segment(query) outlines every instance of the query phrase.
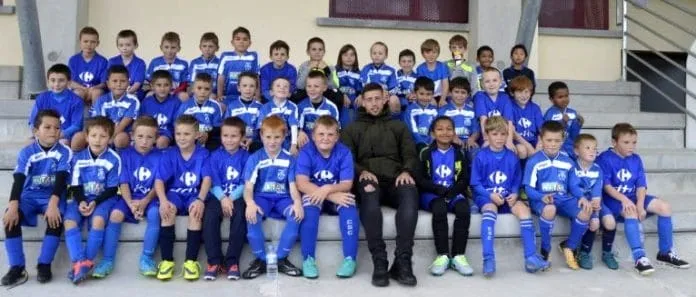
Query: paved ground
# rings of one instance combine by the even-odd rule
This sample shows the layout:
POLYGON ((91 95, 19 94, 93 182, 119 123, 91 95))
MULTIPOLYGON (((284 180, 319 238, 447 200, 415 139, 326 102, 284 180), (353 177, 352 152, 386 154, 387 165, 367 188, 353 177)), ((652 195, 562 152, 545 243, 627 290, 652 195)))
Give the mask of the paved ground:
MULTIPOLYGON (((594 271, 572 271, 564 267, 559 253, 554 254, 554 267, 552 271, 533 276, 522 271, 519 240, 500 240, 496 242, 498 255, 498 274, 492 279, 486 279, 480 276, 480 241, 471 240, 468 253, 477 275, 469 278, 462 277, 451 271, 444 276, 438 278, 427 275, 426 271, 432 255, 432 243, 428 241, 418 241, 415 250, 418 257, 415 262, 419 285, 414 288, 403 287, 393 282, 389 288, 374 288, 369 283, 371 268, 368 257, 364 252, 360 257, 358 273, 353 279, 341 280, 332 276, 338 263, 320 263, 322 277, 318 280, 310 280, 281 276, 276 284, 263 277, 256 280, 231 282, 223 279, 213 282, 200 281, 189 283, 180 278, 167 283, 163 283, 136 275, 134 269, 137 259, 137 243, 124 243, 132 248, 123 248, 119 254, 130 253, 121 260, 113 275, 105 280, 89 280, 76 288, 64 278, 65 267, 54 269, 56 277, 50 285, 40 285, 34 279, 35 272, 30 268, 31 279, 28 283, 8 291, 0 289, 0 296, 104 296, 146 296, 150 297, 169 296, 330 296, 379 296, 383 297, 394 296, 569 296, 577 297, 584 296, 652 296, 696 296, 696 268, 680 270, 658 265, 656 273, 649 277, 638 276, 632 268, 623 238, 617 236, 617 249, 621 263, 620 271, 610 271, 597 261, 594 271)), ((696 262, 696 233, 678 234, 675 239, 678 249, 683 257, 696 262)), ((318 257, 325 262, 334 262, 321 254, 340 252, 340 246, 336 243, 322 243, 318 257)), ((653 259, 657 239, 649 235, 646 246, 653 259)), ((63 266, 64 256, 59 255, 58 265, 63 266)), ((35 248, 36 243, 28 243, 28 249, 35 248)), ((182 247, 177 245, 177 254, 182 254, 182 247)), ((27 255, 30 263, 34 256, 27 255)), ((360 251, 365 251, 363 242, 360 251)), ((0 265, 6 265, 3 258, 0 265)))

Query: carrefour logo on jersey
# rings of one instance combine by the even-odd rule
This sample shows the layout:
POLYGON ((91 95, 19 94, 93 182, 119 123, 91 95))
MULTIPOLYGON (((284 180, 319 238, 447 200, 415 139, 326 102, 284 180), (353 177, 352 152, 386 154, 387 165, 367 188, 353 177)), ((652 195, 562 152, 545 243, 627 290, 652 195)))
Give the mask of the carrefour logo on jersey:
POLYGON ((499 116, 501 116, 501 112, 499 110, 495 109, 488 112, 488 117, 499 116))
POLYGON ((532 123, 531 121, 526 118, 523 117, 518 120, 518 125, 526 129, 530 128, 532 123))
POLYGON ((446 178, 452 175, 452 169, 449 167, 445 165, 440 165, 437 169, 436 167, 435 173, 439 176, 443 178, 446 178))
POLYGON ((94 74, 88 71, 86 71, 79 74, 79 78, 84 82, 87 83, 91 82, 94 78, 95 77, 94 74))
POLYGON ((140 181, 145 181, 149 179, 152 175, 152 173, 148 168, 144 167, 140 167, 134 171, 133 176, 139 180, 140 181))
POLYGON ((625 182, 631 179, 632 177, 632 175, 628 169, 622 168, 616 174, 617 180, 618 178, 621 182, 625 182))
POLYGON ((156 116, 156 121, 157 119, 158 126, 162 127, 166 125, 168 122, 168 117, 165 115, 161 113, 158 113, 156 116))
POLYGON ((335 177, 333 173, 330 171, 326 170, 323 170, 319 171, 314 174, 314 178, 319 181, 326 182, 331 182, 333 181, 335 177))
POLYGON ((501 171, 495 171, 489 175, 489 179, 492 183, 497 184, 501 184, 507 181, 507 176, 501 171))
POLYGON ((194 173, 187 171, 180 176, 179 180, 187 186, 190 187, 197 183, 197 177, 194 173))
POLYGON ((228 166, 226 172, 226 179, 229 180, 234 180, 238 178, 240 174, 239 173, 234 167, 230 166, 228 166))

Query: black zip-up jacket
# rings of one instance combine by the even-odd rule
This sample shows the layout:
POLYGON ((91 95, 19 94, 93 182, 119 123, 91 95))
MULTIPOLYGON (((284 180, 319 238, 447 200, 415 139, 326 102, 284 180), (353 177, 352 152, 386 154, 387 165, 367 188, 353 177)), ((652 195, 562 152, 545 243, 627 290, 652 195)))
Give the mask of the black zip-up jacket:
POLYGON ((442 186, 434 183, 431 175, 432 169, 432 152, 438 149, 434 142, 420 152, 420 165, 416 179, 417 184, 421 192, 427 192, 435 194, 439 197, 443 197, 448 201, 460 194, 465 195, 470 181, 470 167, 467 159, 462 152, 460 147, 453 144, 455 155, 454 170, 455 178, 454 176, 455 183, 449 187, 442 186))

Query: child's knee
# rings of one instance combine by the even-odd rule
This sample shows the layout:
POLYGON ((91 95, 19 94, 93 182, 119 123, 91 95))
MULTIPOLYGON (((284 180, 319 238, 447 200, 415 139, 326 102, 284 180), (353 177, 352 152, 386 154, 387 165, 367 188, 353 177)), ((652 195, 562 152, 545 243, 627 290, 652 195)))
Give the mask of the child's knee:
POLYGON ((592 214, 591 210, 582 210, 577 214, 577 218, 583 221, 587 221, 590 220, 592 214))
POLYGON ((668 202, 661 200, 656 199, 652 201, 659 202, 656 206, 655 211, 655 213, 661 216, 670 216, 672 213, 671 205, 668 202))
POLYGON ((589 231, 594 232, 598 230, 599 228, 600 223, 598 218, 593 218, 592 220, 591 218, 588 228, 589 231))
POLYGON ((177 96, 181 101, 185 101, 189 99, 189 97, 187 93, 185 92, 179 92, 177 95, 177 96))
POLYGON ((517 216, 518 219, 529 219, 531 218, 531 214, 530 210, 525 204, 521 202, 518 202, 513 206, 512 210, 513 214, 517 216))
POLYGON ((93 88, 89 90, 89 96, 92 102, 95 102, 103 93, 103 89, 93 88))
POLYGON ((117 134, 114 141, 114 146, 115 144, 116 148, 123 148, 127 147, 130 143, 130 139, 129 135, 125 132, 121 132, 117 134))
POLYGON ((92 229, 99 230, 103 230, 106 224, 106 222, 104 218, 100 216, 94 216, 92 219, 91 225, 92 229))
POLYGON ((555 218, 556 214, 556 207, 553 205, 547 205, 543 208, 542 213, 542 217, 544 217, 546 219, 551 219, 555 218))
POLYGON ((65 220, 64 223, 64 228, 67 230, 69 230, 77 227, 77 222, 76 222, 73 220, 65 220))
POLYGON ((73 91, 74 93, 85 101, 87 102, 89 101, 87 96, 88 94, 86 89, 74 89, 73 91))
POLYGON ((200 230, 202 226, 202 222, 201 218, 196 218, 193 216, 188 215, 188 228, 191 230, 200 230))
POLYGON ((123 222, 125 216, 124 216, 123 212, 117 209, 111 212, 109 220, 110 222, 119 223, 123 222))
POLYGON ((85 148, 86 146, 86 141, 84 132, 78 132, 76 133, 75 133, 70 141, 70 148, 74 151, 76 152, 81 150, 85 148))
POLYGON ((613 216, 604 216, 602 219, 602 227, 606 230, 607 230, 611 231, 616 229, 616 222, 613 216))
POLYGON ((389 106, 392 113, 397 113, 401 111, 401 105, 399 100, 397 96, 391 95, 389 98, 389 106))
POLYGON ((525 159, 528 157, 528 153, 526 148, 524 145, 518 144, 516 146, 517 154, 519 159, 525 159))
POLYGON ((170 141, 168 137, 164 136, 160 136, 157 138, 156 145, 158 149, 165 149, 169 147, 170 143, 170 141))
POLYGON ((496 205, 492 203, 487 203, 480 209, 483 211, 491 211, 497 213, 498 211, 498 209, 496 205))

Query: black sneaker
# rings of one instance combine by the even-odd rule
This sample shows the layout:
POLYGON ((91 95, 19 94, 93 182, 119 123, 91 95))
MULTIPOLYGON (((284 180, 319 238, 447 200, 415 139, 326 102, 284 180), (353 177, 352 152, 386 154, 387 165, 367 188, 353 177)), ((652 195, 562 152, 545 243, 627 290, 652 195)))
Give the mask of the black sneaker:
POLYGON ((51 265, 49 264, 38 264, 37 267, 37 280, 41 283, 45 283, 50 282, 52 278, 51 265))
POLYGON ((386 259, 377 259, 373 260, 373 264, 374 268, 372 278, 372 285, 378 287, 385 287, 389 285, 389 281, 388 262, 386 259))
POLYGON ((242 278, 247 279, 253 279, 261 275, 266 273, 266 262, 259 259, 255 259, 250 265, 250 266, 247 270, 242 273, 242 278))
POLYGON ((670 252, 666 254, 662 254, 658 253, 656 259, 662 263, 671 266, 682 269, 686 269, 690 267, 689 263, 683 260, 675 253, 671 251, 670 252))
POLYGON ((545 250, 542 247, 540 250, 541 257, 542 255, 543 260, 548 262, 549 260, 549 256, 550 252, 545 250))
POLYGON ((24 266, 12 266, 5 276, 3 276, 1 280, 1 285, 4 286, 14 287, 20 285, 24 283, 28 280, 28 274, 26 271, 24 266))
POLYGON ((412 264, 409 256, 403 256, 396 259, 392 265, 391 269, 389 271, 390 277, 395 280, 399 283, 403 285, 410 286, 414 286, 417 284, 417 280, 413 273, 412 268, 412 264))
POLYGON ((287 275, 295 277, 302 276, 302 270, 298 268, 293 264, 286 258, 282 259, 278 259, 278 271, 287 275))
POLYGON ((641 258, 637 260, 634 267, 639 274, 643 276, 646 276, 652 274, 655 270, 651 264, 649 259, 646 257, 641 257, 641 258))

